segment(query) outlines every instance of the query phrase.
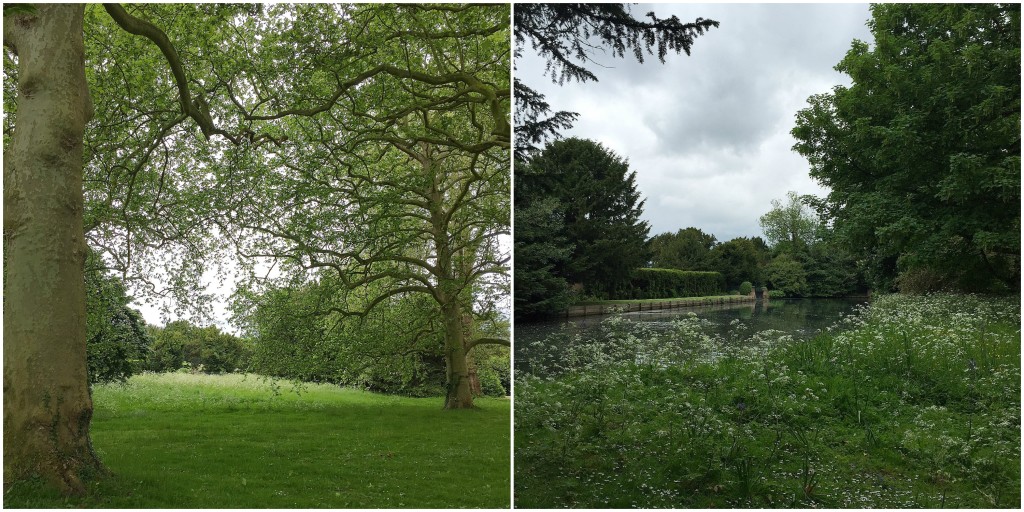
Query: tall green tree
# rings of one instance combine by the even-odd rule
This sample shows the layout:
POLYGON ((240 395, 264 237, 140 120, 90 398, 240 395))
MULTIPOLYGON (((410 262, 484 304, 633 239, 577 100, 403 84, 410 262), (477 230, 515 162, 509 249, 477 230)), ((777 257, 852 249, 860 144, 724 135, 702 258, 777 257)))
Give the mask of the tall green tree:
POLYGON ((93 113, 85 76, 83 30, 84 6, 39 4, 29 12, 9 14, 9 5, 4 7, 4 45, 17 55, 17 129, 5 140, 4 163, 4 255, 6 275, 4 281, 4 483, 37 473, 65 492, 83 492, 82 474, 101 469, 87 436, 93 407, 88 389, 84 266, 87 250, 83 234, 82 143, 85 126, 93 113))
MULTIPOLYGON (((88 433, 92 408, 88 387, 86 293, 83 266, 89 246, 104 253, 122 272, 133 258, 135 248, 183 242, 193 254, 202 249, 185 229, 197 215, 158 215, 154 211, 187 213, 202 202, 189 202, 174 196, 173 172, 148 174, 147 162, 170 166, 169 149, 198 136, 187 127, 201 127, 201 138, 225 133, 213 125, 206 100, 194 94, 198 84, 184 73, 180 56, 161 29, 136 17, 118 5, 45 5, 4 7, 4 134, 5 232, 4 473, 7 484, 35 474, 65 493, 82 493, 85 488, 83 477, 102 473, 102 467, 91 448, 88 433), (155 54, 140 53, 140 48, 104 44, 97 34, 107 34, 119 41, 145 34, 145 46, 155 54), (138 213, 126 200, 145 190, 157 192, 140 202, 147 211, 130 222, 117 223, 138 213), (111 250, 115 241, 137 238, 141 243, 121 253, 111 250), (123 87, 104 88, 101 76, 124 76, 123 87), (154 108, 139 100, 167 96, 170 104, 154 108), (95 170, 110 170, 103 179, 95 170), (163 224, 171 229, 146 229, 163 224)), ((191 34, 213 34, 221 31, 195 29, 206 16, 193 16, 177 25, 190 24, 191 34)), ((200 11, 196 5, 160 8, 200 11)))
POLYGON ((764 284, 764 276, 762 270, 768 261, 770 255, 767 245, 760 237, 738 237, 717 245, 712 249, 713 266, 712 270, 720 272, 725 279, 727 286, 731 289, 736 289, 743 281, 748 281, 757 286, 764 284))
POLYGON ((822 201, 810 195, 800 196, 791 191, 787 195, 787 201, 773 200, 771 210, 760 218, 760 223, 774 256, 764 267, 764 278, 771 289, 781 291, 791 296, 810 296, 819 297, 848 296, 862 291, 861 272, 854 257, 842 245, 837 243, 835 234, 818 215, 814 208, 822 201))
MULTIPOLYGON (((600 144, 589 140, 571 138, 551 143, 517 173, 517 182, 522 181, 526 191, 536 199, 555 198, 560 206, 558 210, 560 217, 552 226, 562 225, 565 240, 573 246, 569 258, 552 269, 555 274, 564 278, 571 285, 582 285, 587 293, 603 296, 625 283, 633 270, 646 264, 647 260, 645 243, 649 229, 648 224, 640 219, 644 202, 636 188, 636 172, 629 170, 628 162, 600 144)), ((553 237, 563 235, 552 232, 553 237)))
POLYGON ((713 262, 711 255, 711 250, 717 243, 716 237, 693 226, 679 230, 675 233, 661 233, 651 238, 648 242, 651 253, 651 265, 656 268, 671 268, 685 270, 705 271, 712 268, 713 262))
POLYGON ((787 195, 785 203, 777 199, 771 201, 772 209, 759 218, 759 223, 764 233, 767 244, 774 249, 792 251, 810 246, 818 242, 821 238, 824 227, 817 214, 810 206, 813 196, 799 196, 796 192, 790 191, 787 195))
MULTIPOLYGON (((328 270, 346 290, 374 292, 362 303, 347 301, 330 313, 363 318, 391 299, 417 293, 428 297, 444 333, 447 392, 445 408, 472 408, 469 355, 477 345, 488 343, 510 344, 508 339, 471 335, 466 325, 498 313, 498 303, 478 297, 507 294, 509 253, 498 241, 510 233, 510 143, 507 117, 511 103, 508 48, 509 5, 405 5, 367 7, 337 29, 342 40, 354 32, 375 50, 371 59, 379 64, 358 76, 360 87, 347 93, 322 116, 290 118, 275 124, 281 139, 257 155, 243 147, 230 149, 218 172, 218 208, 232 212, 220 227, 246 257, 273 259, 294 277, 312 279, 317 271, 328 270)), ((305 94, 334 99, 338 86, 313 74, 305 94)), ((344 61, 321 65, 321 73, 353 74, 344 61)))
MULTIPOLYGON (((435 152, 420 168, 476 170, 471 179, 440 185, 449 196, 469 198, 481 182, 501 188, 497 149, 510 147, 510 87, 507 81, 507 6, 408 6, 401 9, 371 5, 316 4, 251 6, 195 5, 44 5, 32 7, 4 6, 5 182, 4 468, 5 483, 36 474, 68 494, 85 491, 84 477, 102 469, 87 436, 92 410, 87 381, 85 292, 82 265, 88 244, 104 253, 130 283, 161 294, 151 276, 166 267, 170 291, 193 291, 212 254, 232 247, 217 238, 239 228, 226 208, 259 189, 224 189, 224 182, 248 183, 225 171, 222 157, 236 164, 266 162, 264 150, 285 159, 288 137, 316 138, 317 159, 327 154, 363 169, 410 164, 393 154, 351 149, 360 142, 402 140, 416 153, 435 152), (408 108, 386 101, 390 92, 418 99, 415 105, 462 107, 460 115, 424 115, 423 108, 408 108), (445 28, 462 17, 480 22, 469 29, 445 28), (449 53, 442 52, 444 39, 467 43, 449 53), (494 22, 489 12, 504 10, 505 23, 494 22), (395 137, 402 130, 417 130, 418 137, 395 137), (474 59, 479 53, 497 55, 492 61, 474 59), (486 134, 486 141, 471 141, 476 133, 486 134), (431 74, 446 65, 455 72, 431 74)), ((451 257, 472 278, 493 262, 501 262, 489 230, 485 236, 469 217, 485 211, 502 217, 494 199, 482 199, 477 210, 440 216, 458 218, 464 228, 449 239, 451 257)), ((435 283, 468 304, 472 295, 445 277, 435 283)), ((384 210, 390 194, 383 193, 361 208, 384 210)), ((408 182, 423 185, 425 178, 416 175, 408 182)), ((381 231, 404 226, 380 224, 381 231)), ((311 211, 313 199, 298 208, 311 211)))
MULTIPOLYGON (((663 64, 669 51, 690 53, 694 39, 720 23, 698 17, 693 23, 684 23, 677 17, 659 18, 652 12, 647 12, 644 19, 636 19, 625 4, 523 3, 516 5, 514 27, 517 61, 527 45, 548 61, 547 72, 555 83, 563 84, 567 81, 597 81, 597 76, 585 66, 593 60, 593 54, 603 48, 609 49, 612 57, 623 58, 628 52, 642 64, 646 55, 656 55, 663 64)), ((578 114, 565 111, 557 111, 553 113, 544 96, 517 78, 514 83, 515 95, 516 159, 524 159, 546 141, 557 136, 560 131, 571 127, 578 114)))
POLYGON ((798 113, 793 135, 798 141, 794 149, 809 159, 812 176, 831 190, 822 210, 845 245, 867 263, 870 277, 878 288, 891 289, 899 281, 972 290, 1020 288, 1020 119, 1020 4, 880 4, 872 6, 871 30, 875 40, 873 47, 857 40, 835 69, 849 75, 854 84, 809 98, 809 106, 798 113))

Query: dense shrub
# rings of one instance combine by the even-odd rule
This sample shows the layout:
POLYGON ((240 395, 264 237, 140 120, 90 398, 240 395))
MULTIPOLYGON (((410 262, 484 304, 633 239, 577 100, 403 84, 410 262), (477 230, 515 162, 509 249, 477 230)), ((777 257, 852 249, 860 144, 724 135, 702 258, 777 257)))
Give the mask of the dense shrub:
POLYGON ((496 396, 503 397, 511 394, 511 376, 510 351, 508 347, 497 345, 481 345, 474 348, 472 355, 483 394, 487 396, 496 396))
POLYGON ((926 267, 918 267, 901 272, 896 278, 895 281, 901 293, 910 294, 923 294, 931 292, 939 291, 949 286, 944 276, 938 272, 926 267))
POLYGON ((93 384, 119 381, 123 382, 143 369, 149 345, 152 341, 144 329, 145 323, 137 311, 127 307, 121 307, 110 316, 102 320, 102 327, 90 326, 95 329, 87 340, 87 357, 89 382, 93 384))
POLYGON ((142 370, 152 339, 147 335, 141 314, 128 306, 130 301, 122 280, 104 271, 104 263, 98 254, 90 250, 87 255, 85 271, 86 305, 86 345, 89 384, 123 381, 142 370))
MULTIPOLYGON (((415 397, 433 397, 445 395, 445 368, 443 356, 435 354, 420 354, 403 358, 397 364, 373 364, 372 361, 334 357, 333 366, 334 371, 330 373, 314 374, 304 380, 320 382, 329 382, 343 386, 352 387, 381 393, 415 397), (358 367, 362 369, 359 373, 352 375, 352 369, 358 367)), ((280 375, 287 377, 287 372, 280 375)))
POLYGON ((686 271, 670 269, 640 268, 635 270, 631 278, 628 288, 622 290, 615 299, 654 299, 680 297, 706 296, 721 294, 725 288, 725 280, 719 272, 686 271))
POLYGON ((507 396, 508 392, 504 387, 498 374, 493 368, 480 368, 478 371, 478 377, 480 382, 482 394, 486 396, 507 396))
POLYGON ((753 288, 752 282, 745 281, 739 285, 739 295, 749 295, 753 288))
POLYGON ((801 263, 806 273, 806 280, 808 287, 808 295, 814 297, 837 297, 863 294, 866 289, 862 273, 858 269, 858 262, 849 252, 834 244, 828 243, 821 243, 810 248, 807 252, 794 255, 801 263))
POLYGON ((787 295, 801 297, 808 296, 809 290, 806 271, 800 262, 788 254, 784 253, 775 257, 764 269, 765 276, 771 289, 784 291, 787 295))
POLYGON ((178 370, 187 364, 190 368, 208 373, 223 373, 247 368, 251 351, 245 341, 228 333, 224 333, 214 326, 204 327, 197 327, 185 321, 175 321, 162 328, 150 328, 154 340, 147 365, 147 370, 159 372, 178 370))

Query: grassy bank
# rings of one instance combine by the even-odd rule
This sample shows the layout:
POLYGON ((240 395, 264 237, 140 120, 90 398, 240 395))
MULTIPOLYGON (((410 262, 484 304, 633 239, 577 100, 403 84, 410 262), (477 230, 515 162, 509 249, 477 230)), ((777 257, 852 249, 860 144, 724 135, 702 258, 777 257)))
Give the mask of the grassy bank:
POLYGON ((697 318, 677 322, 669 332, 639 332, 619 319, 607 320, 607 339, 599 345, 576 342, 562 352, 558 362, 538 373, 552 377, 518 376, 516 395, 516 505, 520 507, 1020 507, 1020 300, 937 295, 926 297, 879 297, 870 308, 810 341, 796 342, 780 333, 763 333, 746 344, 707 335, 697 318))
POLYGON ((479 410, 443 411, 441 398, 415 399, 381 395, 323 385, 306 385, 296 393, 289 384, 276 384, 254 376, 171 374, 136 375, 127 385, 105 385, 94 388, 95 413, 92 426, 93 447, 114 475, 93 484, 87 497, 68 501, 49 495, 30 484, 16 485, 4 495, 4 507, 201 508, 506 508, 509 503, 509 401, 494 399, 478 399, 479 410))

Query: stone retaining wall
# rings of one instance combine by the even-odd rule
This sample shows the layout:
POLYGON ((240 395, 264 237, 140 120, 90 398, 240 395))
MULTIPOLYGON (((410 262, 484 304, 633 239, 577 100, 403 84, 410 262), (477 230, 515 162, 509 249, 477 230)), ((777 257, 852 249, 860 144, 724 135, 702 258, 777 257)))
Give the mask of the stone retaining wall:
POLYGON ((752 294, 747 296, 728 296, 709 298, 684 298, 632 303, 579 305, 570 306, 565 313, 566 317, 601 315, 623 312, 649 311, 737 303, 752 302, 758 300, 752 294))

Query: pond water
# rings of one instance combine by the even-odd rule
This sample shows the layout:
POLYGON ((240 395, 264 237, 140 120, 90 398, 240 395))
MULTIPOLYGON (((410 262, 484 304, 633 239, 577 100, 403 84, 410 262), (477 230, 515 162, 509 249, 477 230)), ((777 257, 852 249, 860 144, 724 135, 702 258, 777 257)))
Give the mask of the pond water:
MULTIPOLYGON (((640 326, 655 331, 663 331, 671 328, 673 321, 686 317, 692 313, 703 320, 708 333, 728 338, 742 324, 744 337, 768 330, 780 331, 797 339, 809 338, 853 312, 856 306, 867 302, 866 298, 851 299, 776 299, 746 303, 625 313, 617 315, 640 326)), ((516 370, 528 371, 532 343, 544 339, 554 334, 560 334, 556 339, 579 335, 584 338, 602 338, 601 322, 610 317, 605 315, 515 324, 515 344, 516 370)))

